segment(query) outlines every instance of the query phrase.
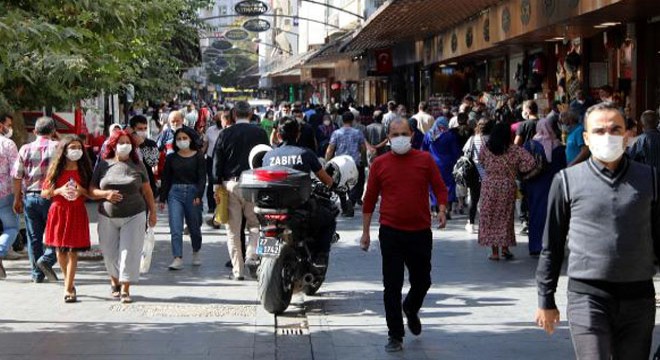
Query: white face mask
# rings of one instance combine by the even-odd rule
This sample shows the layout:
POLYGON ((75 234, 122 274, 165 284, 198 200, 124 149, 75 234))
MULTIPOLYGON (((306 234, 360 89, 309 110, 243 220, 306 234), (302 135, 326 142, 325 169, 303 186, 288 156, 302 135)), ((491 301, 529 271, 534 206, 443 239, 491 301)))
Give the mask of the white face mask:
POLYGON ((11 138, 13 134, 13 128, 6 128, 7 130, 8 131, 4 134, 2 135, 6 138, 11 138))
POLYGON ((79 149, 69 149, 68 151, 67 149, 66 155, 67 159, 74 162, 80 160, 83 155, 83 150, 79 149))
POLYGON ((401 155, 403 155, 410 151, 411 147, 411 136, 398 136, 390 139, 391 148, 394 153, 401 155))
POLYGON ((624 153, 624 137, 619 135, 612 135, 608 134, 602 135, 589 134, 589 148, 594 157, 599 160, 609 163, 618 160, 624 153))
POLYGON ((146 139, 148 135, 148 132, 146 131, 137 131, 136 134, 140 137, 144 139, 146 139))
POLYGON ((324 122, 323 122, 325 126, 329 126, 331 123, 331 121, 329 120, 324 120, 324 122))
POLYGON ((190 140, 180 140, 176 141, 177 148, 184 150, 189 149, 190 144, 190 140))
POLYGON ((132 149, 132 145, 130 144, 118 144, 116 148, 116 151, 117 155, 121 156, 125 156, 124 157, 129 155, 132 149))

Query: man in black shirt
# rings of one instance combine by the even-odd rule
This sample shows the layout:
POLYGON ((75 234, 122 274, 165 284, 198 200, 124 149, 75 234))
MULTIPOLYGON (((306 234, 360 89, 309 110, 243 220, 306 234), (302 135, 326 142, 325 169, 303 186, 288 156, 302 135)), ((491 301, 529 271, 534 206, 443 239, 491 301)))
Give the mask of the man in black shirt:
POLYGON ((568 262, 568 296, 567 315, 577 359, 649 359, 655 320, 655 305, 653 277, 656 271, 654 261, 660 254, 660 211, 658 201, 658 182, 655 168, 628 160, 624 153, 626 139, 624 117, 614 104, 604 103, 591 107, 586 114, 586 130, 584 138, 593 156, 586 161, 564 170, 555 176, 549 195, 549 205, 543 241, 543 247, 536 274, 539 302, 536 319, 538 325, 551 334, 559 320, 559 312, 555 303, 555 294, 564 256, 567 239, 570 252, 568 262))
POLYGON ((139 146, 140 153, 142 160, 145 165, 154 197, 158 197, 158 188, 156 184, 153 168, 158 167, 159 157, 160 153, 156 142, 148 138, 148 122, 147 118, 141 115, 135 115, 129 121, 129 127, 135 141, 139 146))
POLYGON ((256 259, 256 247, 259 235, 259 222, 254 212, 254 204, 245 200, 242 195, 238 183, 239 178, 242 172, 249 169, 249 154, 252 148, 260 144, 268 144, 268 136, 261 127, 249 123, 252 112, 250 105, 244 101, 240 101, 235 104, 234 109, 236 123, 220 132, 214 148, 214 171, 213 176, 216 189, 216 201, 221 201, 217 188, 224 187, 228 192, 228 209, 229 219, 227 224, 228 248, 232 263, 233 271, 232 279, 244 280, 244 263, 254 263, 256 259), (240 234, 242 217, 245 216, 249 235, 245 259, 241 252, 241 245, 240 234))
POLYGON ((516 136, 514 142, 516 145, 523 146, 527 141, 532 140, 536 133, 536 126, 539 120, 538 115, 538 106, 534 100, 528 100, 523 103, 523 110, 522 115, 525 120, 518 128, 516 132, 516 136))
POLYGON ((300 109, 294 109, 292 112, 293 117, 297 120, 300 125, 300 135, 296 143, 299 146, 307 148, 316 153, 318 145, 317 146, 316 134, 315 130, 305 121, 304 115, 300 109))

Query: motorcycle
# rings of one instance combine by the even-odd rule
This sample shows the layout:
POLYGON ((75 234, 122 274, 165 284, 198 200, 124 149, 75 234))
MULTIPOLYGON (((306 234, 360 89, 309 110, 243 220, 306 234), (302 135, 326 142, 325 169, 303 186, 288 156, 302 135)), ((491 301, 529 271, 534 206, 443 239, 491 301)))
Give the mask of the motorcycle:
POLYGON ((352 158, 341 157, 326 164, 326 170, 336 180, 334 190, 329 189, 306 173, 286 167, 272 166, 253 169, 243 172, 239 181, 243 197, 255 204, 255 212, 260 221, 260 236, 257 247, 258 263, 256 269, 249 269, 256 275, 258 282, 258 296, 264 309, 270 313, 281 314, 288 308, 293 294, 300 292, 310 296, 316 294, 325 280, 329 261, 329 252, 320 252, 316 245, 321 236, 327 236, 332 233, 331 245, 339 240, 338 234, 334 231, 339 210, 335 203, 333 191, 345 191, 353 187, 357 181, 357 171, 352 158))

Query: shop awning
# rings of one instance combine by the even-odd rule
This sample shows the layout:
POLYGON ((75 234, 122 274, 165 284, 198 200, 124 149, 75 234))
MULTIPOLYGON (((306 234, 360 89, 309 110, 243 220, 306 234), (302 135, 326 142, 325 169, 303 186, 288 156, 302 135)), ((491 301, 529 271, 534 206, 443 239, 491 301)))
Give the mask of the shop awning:
POLYGON ((352 40, 358 30, 354 29, 323 46, 311 54, 306 60, 304 64, 305 66, 314 67, 321 67, 325 66, 329 67, 333 67, 338 60, 349 59, 360 55, 363 51, 359 50, 347 51, 342 51, 342 48, 352 40))
POLYGON ((388 47, 400 42, 416 40, 420 40, 443 31, 464 21, 478 14, 489 7, 501 2, 501 0, 389 0, 376 11, 358 32, 343 47, 342 51, 360 51, 388 47))

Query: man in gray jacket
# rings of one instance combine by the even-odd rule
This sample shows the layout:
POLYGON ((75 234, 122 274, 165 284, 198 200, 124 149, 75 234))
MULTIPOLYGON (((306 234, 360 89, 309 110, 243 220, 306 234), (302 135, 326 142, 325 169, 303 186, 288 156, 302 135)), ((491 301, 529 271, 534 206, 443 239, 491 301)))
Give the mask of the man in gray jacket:
POLYGON ((549 206, 543 242, 543 247, 536 274, 539 298, 539 307, 536 317, 537 325, 551 334, 560 318, 554 298, 564 256, 564 250, 567 239, 570 253, 568 261, 568 295, 567 316, 577 359, 649 359, 655 320, 654 262, 660 251, 660 212, 658 208, 658 183, 655 168, 629 160, 624 154, 626 139, 624 118, 618 108, 606 102, 591 107, 586 114, 584 139, 593 155, 589 160, 560 172, 554 179, 549 195, 549 206))

